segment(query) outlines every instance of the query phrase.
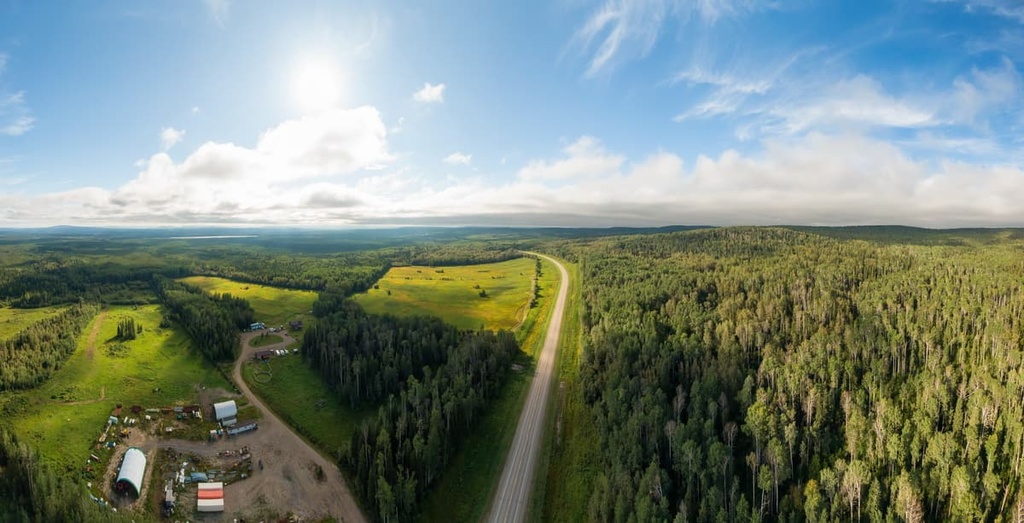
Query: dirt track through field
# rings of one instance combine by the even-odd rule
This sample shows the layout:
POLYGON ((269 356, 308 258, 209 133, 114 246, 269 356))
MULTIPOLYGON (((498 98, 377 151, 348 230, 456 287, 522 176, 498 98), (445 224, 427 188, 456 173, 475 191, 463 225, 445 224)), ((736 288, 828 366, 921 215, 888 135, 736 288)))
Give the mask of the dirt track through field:
POLYGON ((569 285, 568 273, 562 264, 548 256, 538 255, 556 265, 561 273, 561 282, 555 305, 527 399, 520 416, 517 429, 503 469, 499 485, 486 520, 492 522, 524 522, 528 516, 537 458, 539 452, 553 372, 569 285))
POLYGON ((94 356, 95 346, 96 340, 107 315, 107 311, 101 311, 94 320, 92 331, 91 329, 87 343, 87 359, 92 360, 94 356))

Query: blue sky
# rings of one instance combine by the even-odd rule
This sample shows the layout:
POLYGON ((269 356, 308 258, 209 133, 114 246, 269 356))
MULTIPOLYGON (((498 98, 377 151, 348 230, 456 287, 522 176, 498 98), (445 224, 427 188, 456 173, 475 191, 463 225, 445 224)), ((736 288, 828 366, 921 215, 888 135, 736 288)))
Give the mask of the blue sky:
POLYGON ((0 0, 0 226, 256 224, 351 226, 394 224, 578 225, 751 224, 904 224, 928 226, 1024 225, 1024 82, 1024 6, 1015 0, 864 1, 860 2, 721 0, 556 0, 552 2, 232 2, 228 0, 53 2, 0 0))

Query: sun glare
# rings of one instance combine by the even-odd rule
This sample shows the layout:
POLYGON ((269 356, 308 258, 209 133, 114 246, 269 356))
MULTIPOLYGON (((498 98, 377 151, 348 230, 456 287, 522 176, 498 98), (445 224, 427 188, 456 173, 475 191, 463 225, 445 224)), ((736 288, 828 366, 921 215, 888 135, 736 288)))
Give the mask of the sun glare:
POLYGON ((332 64, 322 61, 307 61, 299 67, 293 80, 293 94, 299 106, 306 111, 319 111, 333 107, 340 100, 340 76, 337 70, 332 64))

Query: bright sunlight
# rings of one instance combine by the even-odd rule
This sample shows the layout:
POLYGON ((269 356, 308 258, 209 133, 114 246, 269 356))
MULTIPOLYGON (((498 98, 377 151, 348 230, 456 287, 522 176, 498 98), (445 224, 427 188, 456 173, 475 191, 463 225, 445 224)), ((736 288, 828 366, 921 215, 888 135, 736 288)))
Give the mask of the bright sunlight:
POLYGON ((307 60, 298 68, 293 81, 293 94, 298 105, 305 111, 319 111, 330 108, 339 101, 341 84, 340 75, 336 67, 328 61, 322 60, 307 60))

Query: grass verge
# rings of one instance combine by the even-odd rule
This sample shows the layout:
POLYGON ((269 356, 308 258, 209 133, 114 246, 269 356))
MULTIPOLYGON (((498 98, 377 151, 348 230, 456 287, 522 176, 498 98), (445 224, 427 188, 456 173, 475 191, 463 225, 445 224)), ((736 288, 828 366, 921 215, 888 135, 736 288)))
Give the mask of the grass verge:
POLYGON ((584 403, 579 378, 579 365, 582 347, 582 317, 581 280, 578 266, 564 262, 572 283, 569 292, 565 320, 563 321, 559 354, 556 360, 558 381, 549 402, 544 441, 539 458, 538 470, 532 498, 530 521, 585 521, 592 484, 597 473, 598 453, 598 438, 584 403))
POLYGON ((484 515, 498 484, 507 453, 515 433, 520 413, 532 380, 535 360, 542 347, 553 310, 560 278, 558 268, 546 260, 542 262, 540 297, 537 307, 531 309, 516 334, 521 347, 530 359, 524 358, 524 369, 512 372, 509 380, 491 408, 482 419, 477 429, 465 442, 462 449, 452 460, 436 488, 430 493, 425 501, 420 519, 424 521, 479 521, 484 515))

